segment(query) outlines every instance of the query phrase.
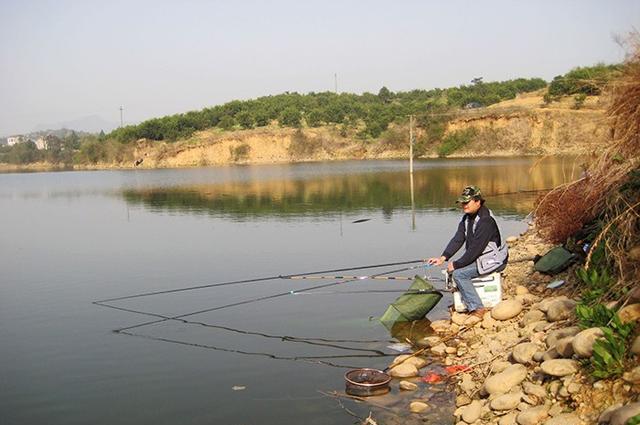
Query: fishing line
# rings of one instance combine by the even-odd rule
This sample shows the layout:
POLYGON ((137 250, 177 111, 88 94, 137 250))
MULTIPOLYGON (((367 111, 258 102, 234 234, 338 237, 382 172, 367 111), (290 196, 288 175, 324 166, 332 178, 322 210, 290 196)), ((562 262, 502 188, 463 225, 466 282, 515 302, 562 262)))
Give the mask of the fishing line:
MULTIPOLYGON (((361 343, 383 342, 381 341, 333 340, 318 338, 305 338, 275 335, 237 329, 229 327, 184 319, 188 317, 199 314, 276 298, 288 295, 296 295, 303 294, 312 295, 314 290, 351 282, 368 278, 380 277, 386 274, 395 273, 422 267, 422 265, 416 265, 394 270, 382 272, 378 274, 364 277, 360 276, 355 279, 347 279, 302 289, 298 291, 291 291, 264 296, 174 316, 167 316, 151 312, 146 312, 105 303, 109 300, 95 301, 94 304, 117 310, 146 315, 158 319, 114 330, 115 333, 173 343, 251 355, 261 355, 276 359, 295 360, 313 360, 318 363, 339 367, 349 367, 318 360, 325 358, 368 357, 391 356, 396 354, 388 354, 378 350, 337 345, 336 342, 361 343), (295 342, 353 351, 362 351, 372 353, 374 355, 309 356, 285 357, 267 353, 256 353, 224 348, 157 337, 129 332, 130 330, 164 322, 174 320, 186 324, 190 324, 232 332, 269 338, 275 338, 285 341, 295 342)), ((179 292, 192 289, 201 289, 206 286, 201 286, 168 291, 159 291, 162 293, 179 292)), ((322 271, 307 273, 309 274, 358 269, 355 267, 338 270, 322 271)), ((138 294, 133 296, 116 298, 112 300, 121 300, 145 296, 145 294, 138 294)), ((423 263, 421 261, 416 261, 397 263, 387 263, 386 265, 407 264, 418 262, 423 263)), ((419 291, 410 291, 410 293, 431 293, 439 291, 419 291)), ((336 293, 356 293, 364 291, 336 291, 336 293)), ((384 267, 385 265, 374 265, 361 267, 365 268, 384 267)), ((222 286, 222 284, 214 284, 205 287, 222 286)), ((248 281, 235 281, 239 283, 248 283, 248 281)), ((153 296, 159 292, 148 294, 153 296)), ((223 284, 233 284, 229 281, 223 284)), ((402 292, 390 290, 387 292, 402 292)), ((425 269, 430 266, 424 265, 425 269)))
POLYGON ((274 354, 261 352, 251 352, 214 346, 200 343, 194 343, 167 338, 129 332, 123 331, 121 334, 134 337, 175 344, 199 348, 203 348, 212 350, 239 354, 265 357, 277 360, 304 361, 305 362, 324 365, 333 367, 353 369, 361 366, 341 365, 323 359, 354 358, 373 358, 394 356, 397 354, 369 355, 345 355, 323 356, 279 356, 274 354))
MULTIPOLYGON (((149 321, 134 325, 122 328, 116 330, 116 332, 138 328, 170 320, 176 320, 195 315, 224 309, 253 303, 277 298, 298 293, 311 291, 316 289, 320 289, 328 287, 356 281, 356 279, 349 279, 310 287, 296 291, 289 291, 240 301, 223 305, 200 310, 166 318, 161 318, 158 320, 149 321)), ((419 266, 413 266, 384 272, 377 275, 381 275, 413 269, 419 266)), ((101 303, 98 305, 105 305, 101 303)))
POLYGON ((200 285, 183 288, 177 288, 165 290, 154 291, 136 294, 99 300, 92 302, 95 304, 123 300, 148 296, 181 292, 208 288, 240 284, 253 283, 279 279, 286 279, 293 276, 304 275, 309 275, 339 272, 354 270, 377 268, 416 263, 423 263, 422 259, 417 260, 405 261, 371 265, 325 270, 310 272, 283 275, 279 275, 249 279, 232 281, 217 283, 200 285))

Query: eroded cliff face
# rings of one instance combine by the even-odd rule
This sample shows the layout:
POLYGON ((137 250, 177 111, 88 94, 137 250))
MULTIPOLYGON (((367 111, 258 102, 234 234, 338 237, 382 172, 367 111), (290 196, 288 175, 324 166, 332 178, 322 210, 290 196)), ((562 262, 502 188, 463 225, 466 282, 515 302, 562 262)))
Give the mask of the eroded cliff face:
POLYGON ((457 151, 452 156, 500 155, 529 154, 541 155, 568 154, 584 154, 592 151, 605 142, 608 134, 604 110, 598 109, 581 110, 536 108, 528 110, 510 111, 488 110, 484 114, 473 117, 461 117, 448 124, 445 134, 470 129, 475 130, 470 143, 457 151))
MULTIPOLYGON (((135 159, 144 159, 139 167, 147 168, 168 167, 185 167, 232 164, 256 164, 335 160, 408 158, 408 128, 395 128, 396 138, 392 143, 383 137, 376 141, 359 139, 355 134, 342 134, 334 127, 307 128, 299 130, 270 126, 256 129, 227 132, 213 129, 196 133, 191 139, 170 143, 141 140, 136 143, 135 159)), ((606 142, 608 135, 604 103, 598 98, 589 98, 581 109, 574 109, 572 98, 544 106, 541 95, 529 95, 485 108, 463 111, 446 125, 444 138, 453 133, 473 129, 472 135, 467 144, 448 155, 454 157, 531 155, 589 154, 606 142)), ((439 142, 438 140, 427 148, 422 157, 437 157, 439 142)), ((417 127, 416 134, 418 138, 425 132, 417 127)), ((131 166, 131 164, 104 164, 108 166, 131 166)))

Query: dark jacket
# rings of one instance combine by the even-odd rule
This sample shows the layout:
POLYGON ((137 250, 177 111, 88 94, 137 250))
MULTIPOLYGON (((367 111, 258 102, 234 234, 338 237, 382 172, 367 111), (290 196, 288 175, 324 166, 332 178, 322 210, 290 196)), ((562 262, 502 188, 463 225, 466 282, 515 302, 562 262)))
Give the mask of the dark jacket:
POLYGON ((442 255, 448 260, 465 244, 465 253, 457 260, 453 262, 454 269, 458 269, 466 266, 474 262, 483 253, 489 242, 494 241, 498 247, 501 245, 501 236, 496 221, 492 216, 488 208, 483 205, 475 215, 464 214, 455 234, 446 247, 442 255), (477 215, 479 218, 474 231, 472 226, 477 215), (471 234, 467 236, 467 226, 471 234))

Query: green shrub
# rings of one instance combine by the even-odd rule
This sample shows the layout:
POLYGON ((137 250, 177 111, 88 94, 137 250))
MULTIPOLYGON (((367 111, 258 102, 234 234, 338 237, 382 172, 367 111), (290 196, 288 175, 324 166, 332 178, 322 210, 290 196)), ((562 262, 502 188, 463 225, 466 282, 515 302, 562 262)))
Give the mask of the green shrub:
POLYGON ((585 93, 580 93, 575 96, 574 97, 574 102, 573 109, 579 110, 583 106, 587 96, 585 93))
POLYGON ((294 133, 290 144, 288 148, 288 152, 291 158, 295 159, 306 158, 310 157, 322 148, 322 138, 318 137, 307 137, 301 129, 297 129, 294 133))
POLYGON ((593 266, 588 270, 583 267, 576 269, 576 274, 581 281, 587 286, 582 292, 581 298, 584 304, 591 304, 601 299, 603 295, 607 292, 613 279, 606 268, 598 268, 593 266))
POLYGON ((231 130, 235 125, 235 119, 228 115, 226 115, 221 118, 219 124, 218 122, 218 127, 219 127, 224 130, 231 130))
POLYGON ((609 328, 601 328, 604 333, 604 338, 596 340, 593 346, 593 354, 591 358, 592 375, 597 378, 603 379, 613 376, 620 376, 624 371, 624 361, 627 354, 627 348, 624 339, 617 335, 609 328))
POLYGON ((467 145, 472 141, 477 132, 474 128, 468 128, 470 129, 455 131, 450 133, 443 139, 441 144, 438 148, 438 155, 441 157, 445 157, 467 145))
POLYGON ((242 144, 235 146, 229 148, 231 160, 234 162, 239 162, 247 160, 250 152, 251 148, 247 143, 242 143, 242 144))
POLYGON ((600 379, 621 375, 624 370, 624 364, 629 355, 629 340, 635 327, 635 323, 622 323, 616 311, 601 304, 597 304, 591 307, 580 303, 575 309, 581 328, 589 328, 598 327, 604 332, 604 338, 596 340, 593 346, 593 353, 591 358, 583 362, 589 367, 593 376, 600 379))
POLYGON ((589 67, 578 67, 573 69, 564 75, 556 76, 549 85, 548 92, 551 98, 556 98, 576 94, 595 95, 599 95, 606 84, 618 74, 621 68, 621 65, 610 65, 599 64, 589 67))
POLYGON ((301 123, 302 117, 300 110, 292 106, 290 106, 283 110, 278 119, 280 125, 284 127, 292 127, 296 128, 300 127, 301 123))

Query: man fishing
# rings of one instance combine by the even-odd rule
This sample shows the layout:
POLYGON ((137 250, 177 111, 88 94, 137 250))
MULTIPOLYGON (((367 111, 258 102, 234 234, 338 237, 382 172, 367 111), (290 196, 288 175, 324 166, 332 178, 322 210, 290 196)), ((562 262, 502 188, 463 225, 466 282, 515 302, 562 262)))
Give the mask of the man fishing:
POLYGON ((479 188, 475 186, 466 186, 456 203, 460 204, 464 214, 453 237, 448 244, 440 257, 426 259, 427 263, 431 265, 441 265, 448 260, 447 271, 451 273, 459 291, 463 302, 468 312, 473 315, 482 318, 486 310, 471 280, 492 272, 505 270, 508 258, 508 250, 506 244, 502 240, 497 224, 490 210, 484 205, 485 201, 479 188), (465 244, 465 253, 455 261, 449 261, 458 251, 465 244))

